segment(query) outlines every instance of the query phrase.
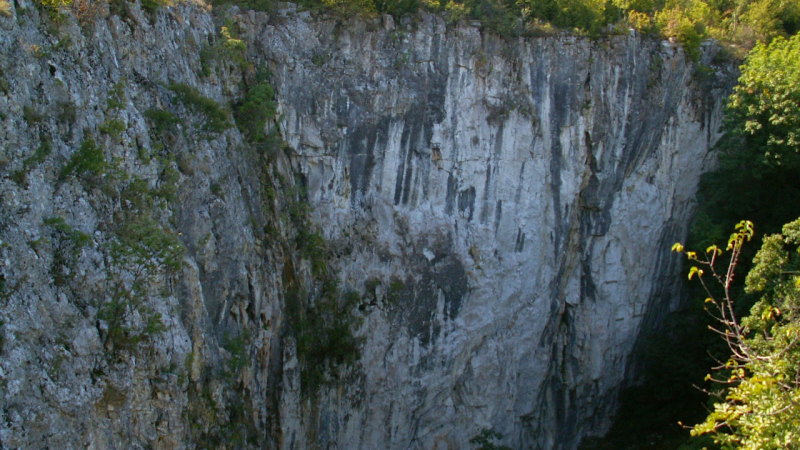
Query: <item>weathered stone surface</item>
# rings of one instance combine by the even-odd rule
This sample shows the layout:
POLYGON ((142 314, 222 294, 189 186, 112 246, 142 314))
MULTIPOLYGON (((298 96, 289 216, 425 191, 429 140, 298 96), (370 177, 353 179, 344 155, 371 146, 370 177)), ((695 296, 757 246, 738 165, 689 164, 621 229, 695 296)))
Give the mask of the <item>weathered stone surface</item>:
POLYGON ((194 448, 218 445, 278 448, 469 448, 468 439, 484 428, 495 428, 513 448, 575 449, 583 436, 600 433, 608 427, 633 346, 647 314, 652 325, 679 300, 671 280, 678 270, 668 245, 684 237, 699 176, 712 163, 707 150, 716 138, 724 92, 706 90, 678 47, 637 36, 616 36, 595 40, 566 36, 503 40, 466 25, 448 26, 437 16, 425 14, 396 22, 390 18, 340 22, 287 8, 273 15, 231 12, 252 62, 271 68, 279 106, 279 130, 292 150, 265 168, 235 127, 206 137, 199 132, 202 118, 181 106, 165 86, 184 82, 225 106, 239 99, 244 74, 234 61, 216 61, 206 77, 200 50, 220 40, 211 15, 197 6, 183 5, 149 16, 133 5, 81 28, 71 15, 56 29, 43 12, 19 2, 13 18, 0 17, 0 76, 10 87, 0 90, 0 194, 0 272, 3 276, 0 446, 11 448, 194 448), (58 174, 89 134, 127 171, 159 187, 165 166, 180 168, 178 200, 161 219, 187 246, 181 273, 159 277, 160 294, 148 297, 148 305, 161 314, 167 329, 136 354, 111 363, 103 356, 106 325, 95 317, 104 297, 115 200, 58 174), (362 359, 313 397, 302 394, 296 347, 287 323, 285 290, 292 274, 309 277, 309 266, 294 251, 292 228, 271 210, 290 194, 267 195, 266 179, 297 179, 314 208, 312 218, 332 245, 341 285, 363 294, 357 313, 362 359), (66 286, 54 284, 55 237, 43 219, 58 216, 93 239, 77 256, 72 281, 66 286), (163 107, 185 120, 159 139, 144 112, 163 107), (245 336, 247 364, 232 376, 223 376, 232 356, 231 336, 245 336), (12 180, 47 137, 53 153, 28 169, 26 182, 12 180), (126 129, 117 137, 99 131, 112 117, 123 121, 126 129), (115 83, 123 87, 125 104, 113 109, 107 101, 115 83), (235 400, 241 409, 210 408, 235 400), (141 153, 166 156, 147 164, 141 153), (232 425, 246 410, 246 425, 232 425))
POLYGON ((720 114, 719 99, 703 103, 691 66, 677 47, 635 36, 616 36, 597 41, 568 37, 504 41, 467 26, 449 28, 436 16, 422 15, 417 21, 387 33, 366 31, 370 24, 348 24, 332 31, 321 24, 290 23, 255 30, 255 43, 275 66, 284 117, 281 126, 307 179, 317 218, 332 240, 348 240, 355 249, 340 262, 347 280, 400 278, 404 287, 394 301, 379 301, 367 315, 365 353, 361 363, 364 376, 355 401, 347 402, 333 391, 321 407, 319 427, 329 429, 324 439, 359 448, 467 448, 467 438, 483 427, 503 432, 509 445, 521 448, 575 448, 581 437, 605 429, 617 403, 615 398, 644 314, 675 308, 678 295, 670 287, 677 268, 667 252, 669 244, 684 237, 699 176, 709 165, 707 150, 716 136, 720 114), (315 54, 330 55, 320 68, 309 57, 315 54))

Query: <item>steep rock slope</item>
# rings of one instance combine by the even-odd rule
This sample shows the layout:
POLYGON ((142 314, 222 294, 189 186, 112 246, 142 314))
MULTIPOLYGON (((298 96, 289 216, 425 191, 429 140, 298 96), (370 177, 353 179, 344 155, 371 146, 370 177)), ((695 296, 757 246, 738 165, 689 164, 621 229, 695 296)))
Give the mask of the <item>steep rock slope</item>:
POLYGON ((716 137, 723 93, 709 91, 678 47, 630 35, 593 40, 565 36, 504 41, 467 24, 447 27, 440 17, 423 14, 396 24, 391 18, 343 21, 296 12, 291 5, 271 14, 233 11, 215 21, 202 7, 186 5, 150 13, 128 3, 113 14, 100 10, 78 20, 48 14, 21 0, 10 18, 0 17, 0 134, 2 166, 0 228, 2 259, 2 333, 0 367, 3 412, 0 441, 4 447, 173 448, 240 447, 295 448, 468 448, 467 438, 486 428, 504 433, 503 443, 518 448, 575 449, 581 437, 607 428, 634 344, 644 322, 652 324, 679 300, 671 281, 678 270, 667 245, 684 237, 699 176, 709 165, 708 148, 716 137), (271 70, 278 116, 275 125, 260 123, 261 130, 280 131, 258 139, 246 129, 243 104, 260 83, 259 68, 271 70))
POLYGON ((346 402, 332 393, 321 406, 330 441, 364 443, 364 449, 388 443, 393 447, 465 448, 464 430, 493 427, 519 448, 575 448, 581 436, 607 427, 630 354, 644 317, 651 313, 653 323, 680 300, 671 280, 678 269, 667 253, 669 244, 684 237, 698 178, 708 164, 707 151, 718 130, 719 100, 703 101, 693 68, 674 45, 622 35, 597 42, 571 37, 502 41, 471 27, 448 28, 436 17, 428 16, 402 27, 383 19, 384 30, 297 21, 261 28, 253 23, 252 38, 275 66, 284 117, 282 131, 296 153, 320 222, 332 240, 343 239, 353 247, 340 263, 347 280, 383 280, 383 290, 366 317, 363 379, 356 401, 346 402))

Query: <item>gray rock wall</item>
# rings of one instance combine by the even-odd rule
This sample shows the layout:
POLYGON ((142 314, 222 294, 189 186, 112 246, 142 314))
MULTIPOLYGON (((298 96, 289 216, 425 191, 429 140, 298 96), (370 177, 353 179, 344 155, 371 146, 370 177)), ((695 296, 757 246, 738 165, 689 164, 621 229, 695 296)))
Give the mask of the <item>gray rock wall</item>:
POLYGON ((575 449, 581 438, 608 428, 645 315, 649 324, 678 303, 677 261, 669 256, 669 244, 685 237, 699 176, 712 163, 707 150, 717 136, 724 91, 711 91, 677 46, 631 35, 592 40, 569 36, 502 40, 465 24, 447 26, 440 17, 424 14, 396 23, 392 19, 340 20, 296 12, 291 5, 272 14, 244 13, 214 18, 199 6, 183 5, 149 14, 134 4, 80 23, 71 14, 58 23, 26 1, 19 1, 12 17, 0 17, 0 193, 1 311, 0 370, 1 396, 0 447, 15 448, 469 448, 468 439, 485 428, 503 433, 502 443, 516 448, 575 449), (312 308, 317 290, 310 261, 297 251, 297 228, 287 216, 298 197, 312 204, 311 220, 330 244, 330 273, 360 296, 350 324, 360 342, 361 359, 336 371, 314 395, 303 389, 288 288, 302 284, 310 293, 302 303, 312 308), (159 312, 165 328, 125 351, 114 348, 104 310, 114 300, 113 287, 133 288, 138 272, 113 260, 124 215, 142 210, 128 194, 133 177, 143 180, 156 205, 147 210, 162 231, 181 240, 186 252, 179 271, 147 267, 147 284, 125 317, 130 334, 143 329, 149 311, 159 312), (204 131, 204 116, 178 100, 169 83, 184 83, 223 106, 237 103, 256 66, 270 67, 278 104, 277 128, 290 149, 264 156, 233 126, 218 134, 204 131), (64 176, 64 168, 90 136, 121 175, 64 176), (247 49, 243 65, 229 55, 210 59, 202 49, 223 44, 222 26, 236 27, 247 49), (89 237, 81 247, 52 225, 53 216, 89 237), (146 111, 166 110, 182 120, 161 130, 146 111), (168 204, 153 192, 173 182, 178 196, 168 204), (107 130, 114 119, 125 125, 120 133, 107 130), (51 149, 42 159, 34 157, 46 141, 51 149), (122 90, 121 105, 107 101, 122 90))
POLYGON ((343 401, 339 393, 330 393, 321 406, 331 440, 360 448, 468 448, 467 439, 483 427, 503 432, 509 445, 520 448, 575 448, 582 436, 605 430, 616 406, 616 396, 644 316, 678 307, 677 264, 668 254, 670 244, 685 237, 699 175, 709 167, 708 148, 716 137, 720 116, 720 96, 704 103, 693 68, 676 45, 633 36, 616 36, 596 41, 567 36, 505 41, 468 26, 448 27, 436 16, 424 16, 407 25, 369 23, 343 26, 292 21, 277 27, 253 28, 254 41, 275 66, 284 117, 280 125, 306 177, 316 216, 330 239, 347 241, 354 249, 340 261, 345 280, 398 279, 404 283, 393 301, 385 289, 368 311, 363 331, 366 341, 357 401, 343 401))

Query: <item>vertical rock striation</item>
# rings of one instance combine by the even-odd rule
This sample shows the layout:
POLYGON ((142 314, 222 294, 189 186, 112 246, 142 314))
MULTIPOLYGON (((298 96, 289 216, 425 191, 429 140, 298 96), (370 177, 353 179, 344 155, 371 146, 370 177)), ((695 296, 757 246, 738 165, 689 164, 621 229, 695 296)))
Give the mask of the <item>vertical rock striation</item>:
MULTIPOLYGON (((326 431, 322 440, 355 448, 468 448, 466 438, 487 427, 503 433, 512 448, 575 449, 582 436, 607 429, 643 317, 676 308, 679 297, 671 287, 679 266, 668 254, 669 244, 685 236, 699 176, 709 165, 708 150, 718 134, 721 100, 701 93, 694 68, 677 46, 632 35, 593 40, 566 36, 504 41, 468 26, 447 27, 438 17, 422 15, 417 21, 397 26, 390 20, 343 25, 292 21, 279 26, 253 27, 253 42, 274 66, 283 116, 281 131, 296 152, 295 162, 305 176, 317 219, 330 239, 347 247, 339 263, 345 281, 382 280, 381 290, 366 312, 361 380, 354 401, 333 390, 322 402, 317 427, 326 431)), ((300 436, 298 411, 284 425, 300 436)))
POLYGON ((201 8, 189 4, 145 14, 135 3, 82 24, 69 15, 59 25, 24 0, 9 18, 0 16, 0 240, 0 384, 0 448, 198 448, 225 444, 243 448, 469 448, 468 438, 485 428, 501 432, 512 448, 575 449, 582 437, 607 430, 637 335, 680 301, 672 281, 679 268, 668 247, 685 236, 699 177, 713 163, 707 151, 717 137, 724 91, 711 89, 677 46, 631 35, 592 40, 568 36, 503 40, 465 24, 447 26, 440 17, 423 13, 396 23, 391 18, 342 21, 295 11, 291 5, 271 14, 231 11, 227 26, 237 28, 250 64, 270 68, 279 112, 278 129, 290 150, 264 156, 234 127, 211 132, 200 108, 177 95, 178 83, 224 107, 241 100, 250 70, 229 55, 210 59, 208 49, 220 47, 219 22, 201 8), (313 394, 302 388, 302 369, 290 315, 290 287, 304 283, 314 296, 313 269, 296 248, 297 227, 290 224, 290 198, 304 198, 314 207, 310 218, 329 242, 339 285, 359 294, 351 325, 360 341, 360 360, 337 371, 313 394), (103 309, 115 298, 105 286, 133 286, 138 272, 115 266, 123 213, 140 210, 131 185, 161 202, 163 187, 175 185, 176 199, 162 210, 147 210, 167 235, 179 238, 186 252, 180 270, 154 269, 142 301, 125 319, 132 328, 157 311, 166 329, 135 343, 136 351, 115 350, 103 309), (73 165, 91 139, 114 170, 99 173, 73 165))

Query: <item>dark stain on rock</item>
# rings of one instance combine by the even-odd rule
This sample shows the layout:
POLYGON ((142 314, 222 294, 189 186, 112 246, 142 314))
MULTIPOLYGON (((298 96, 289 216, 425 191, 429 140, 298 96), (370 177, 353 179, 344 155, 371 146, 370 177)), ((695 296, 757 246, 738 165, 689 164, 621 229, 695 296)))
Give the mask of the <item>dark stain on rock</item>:
POLYGON ((350 144, 347 150, 349 158, 349 171, 351 194, 351 204, 354 205, 367 193, 374 168, 376 164, 375 149, 379 147, 385 147, 388 140, 388 130, 390 123, 389 118, 384 118, 377 126, 365 126, 356 127, 349 137, 350 144))
POLYGON ((483 195, 481 207, 480 224, 486 224, 490 213, 489 198, 489 193, 491 185, 491 181, 492 165, 488 164, 486 173, 484 190, 483 195))
POLYGON ((518 253, 522 252, 524 248, 526 236, 525 233, 522 232, 521 228, 518 228, 518 233, 516 237, 515 244, 515 252, 518 253))
POLYGON ((398 278, 393 280, 388 287, 387 300, 393 314, 399 322, 404 324, 411 336, 418 338, 423 346, 434 345, 444 322, 455 319, 460 311, 463 299, 469 290, 468 279, 466 270, 458 254, 452 249, 452 237, 441 235, 420 236, 412 245, 411 253, 403 256, 409 274, 402 279, 398 278), (444 300, 444 317, 437 317, 440 294, 444 300), (434 257, 429 261, 422 252, 424 248, 434 253, 434 257))
POLYGON ((467 212, 468 216, 468 221, 472 221, 474 209, 475 200, 476 196, 476 189, 472 186, 468 188, 459 192, 458 197, 458 208, 460 212, 467 212))
POLYGON ((452 216, 455 200, 456 191, 458 186, 456 178, 454 177, 452 173, 448 174, 446 195, 445 204, 445 213, 452 216))
POLYGON ((498 200, 496 204, 495 211, 495 216, 494 225, 495 231, 496 233, 499 228, 500 223, 502 216, 502 200, 498 200))

